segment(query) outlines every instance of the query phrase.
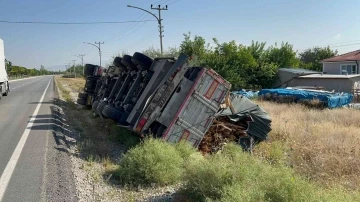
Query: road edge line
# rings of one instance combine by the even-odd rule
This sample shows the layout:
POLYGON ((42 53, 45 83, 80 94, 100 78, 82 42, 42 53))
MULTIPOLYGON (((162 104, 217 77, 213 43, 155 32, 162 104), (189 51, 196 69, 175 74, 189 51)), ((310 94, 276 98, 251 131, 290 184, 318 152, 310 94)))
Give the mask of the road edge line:
POLYGON ((7 188, 14 171, 17 163, 20 157, 22 151, 25 145, 27 139, 31 130, 31 128, 35 120, 41 106, 41 102, 42 102, 53 78, 51 78, 46 88, 45 89, 43 94, 37 106, 24 131, 12 155, 3 172, 0 178, 0 201, 2 201, 6 190, 7 188))

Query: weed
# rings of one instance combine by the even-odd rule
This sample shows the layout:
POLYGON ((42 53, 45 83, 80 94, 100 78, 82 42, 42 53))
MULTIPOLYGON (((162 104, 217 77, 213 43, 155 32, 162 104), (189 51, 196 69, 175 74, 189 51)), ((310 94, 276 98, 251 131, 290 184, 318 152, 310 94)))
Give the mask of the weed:
POLYGON ((171 145, 167 143, 160 140, 149 138, 150 139, 145 139, 145 141, 137 146, 129 150, 123 157, 120 162, 118 171, 118 175, 122 184, 149 186, 153 183, 160 186, 172 184, 179 182, 182 172, 183 159, 181 157, 178 151, 171 145))
POLYGON ((338 109, 326 110, 310 109, 305 106, 297 104, 279 104, 268 102, 255 101, 260 105, 268 112, 272 119, 272 130, 269 135, 269 142, 260 144, 255 150, 255 155, 273 162, 280 158, 284 157, 285 164, 292 165, 297 173, 315 182, 319 182, 328 186, 339 184, 349 189, 358 190, 360 167, 360 160, 358 157, 360 154, 360 126, 358 120, 360 120, 360 111, 351 109, 338 109))

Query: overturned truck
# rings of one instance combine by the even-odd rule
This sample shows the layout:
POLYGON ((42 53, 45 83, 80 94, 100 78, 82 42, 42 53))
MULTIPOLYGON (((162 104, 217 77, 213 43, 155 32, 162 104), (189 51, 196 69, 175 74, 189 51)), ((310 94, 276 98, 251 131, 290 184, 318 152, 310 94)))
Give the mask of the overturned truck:
MULTIPOLYGON (((133 56, 125 55, 114 59, 113 65, 103 72, 101 77, 94 79, 94 75, 88 75, 87 86, 93 87, 85 105, 91 105, 94 113, 100 116, 114 120, 120 126, 135 132, 142 136, 152 135, 157 138, 161 138, 169 142, 176 143, 182 140, 189 142, 195 147, 198 148, 200 144, 204 145, 204 137, 213 124, 215 119, 220 116, 229 116, 229 113, 224 113, 224 109, 229 107, 233 110, 234 106, 229 102, 229 91, 232 85, 210 68, 202 67, 193 67, 189 65, 189 57, 183 53, 177 58, 150 58, 140 53, 136 52, 133 56)), ((241 139, 252 137, 251 133, 246 133, 250 125, 244 128, 241 139)), ((236 120, 227 120, 236 124, 240 120, 247 120, 249 117, 244 115, 236 120)), ((266 128, 265 137, 269 131, 271 120, 266 128)), ((235 115, 244 112, 238 111, 239 105, 236 112, 232 111, 235 115)), ((255 118, 251 117, 245 124, 251 122, 255 118)), ((87 88, 83 94, 86 94, 87 88)), ((240 144, 245 141, 239 141, 240 144)), ((248 144, 252 144, 251 140, 248 144)))

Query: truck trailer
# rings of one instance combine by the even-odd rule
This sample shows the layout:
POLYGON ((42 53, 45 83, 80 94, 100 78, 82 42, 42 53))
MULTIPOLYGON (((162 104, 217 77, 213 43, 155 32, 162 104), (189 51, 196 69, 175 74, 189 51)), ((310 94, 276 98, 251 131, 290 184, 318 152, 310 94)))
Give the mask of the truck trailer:
POLYGON ((10 91, 9 85, 7 72, 6 71, 6 67, 5 54, 4 43, 2 39, 0 37, 0 100, 4 94, 4 96, 7 96, 10 91))

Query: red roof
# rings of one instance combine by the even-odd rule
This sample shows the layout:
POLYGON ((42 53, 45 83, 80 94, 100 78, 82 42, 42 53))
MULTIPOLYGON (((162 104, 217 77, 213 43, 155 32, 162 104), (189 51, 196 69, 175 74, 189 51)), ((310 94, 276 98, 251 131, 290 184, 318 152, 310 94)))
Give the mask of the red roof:
POLYGON ((351 61, 360 60, 360 50, 355 50, 357 51, 354 51, 340 55, 330 58, 322 60, 321 62, 332 62, 347 61, 351 61))

